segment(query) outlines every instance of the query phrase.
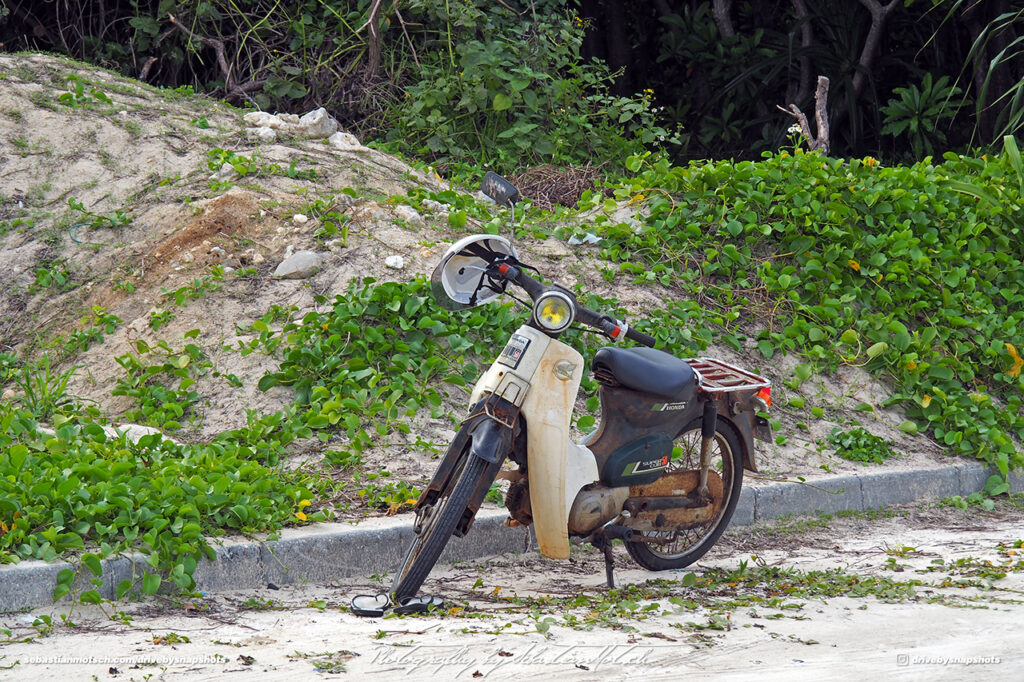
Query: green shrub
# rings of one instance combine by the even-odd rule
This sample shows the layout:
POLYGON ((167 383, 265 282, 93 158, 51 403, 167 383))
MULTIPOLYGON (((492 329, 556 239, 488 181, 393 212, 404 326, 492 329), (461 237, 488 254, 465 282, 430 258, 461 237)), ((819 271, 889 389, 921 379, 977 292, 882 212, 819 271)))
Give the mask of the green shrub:
MULTIPOLYGON (((480 11, 477 2, 463 0, 461 17, 454 27, 458 38, 447 37, 447 50, 436 52, 423 64, 390 112, 392 128, 386 137, 392 147, 402 152, 450 162, 481 158, 503 170, 544 163, 585 164, 598 160, 619 167, 627 156, 643 151, 645 145, 660 146, 679 141, 678 136, 658 125, 651 89, 630 98, 609 95, 612 72, 601 62, 584 63, 580 56, 584 27, 580 20, 553 10, 534 18, 527 14, 515 19, 507 10, 480 11)), ((426 10, 426 3, 412 3, 426 10)), ((493 3, 479 3, 492 9, 493 3)), ((444 25, 442 17, 432 19, 444 25)))
MULTIPOLYGON (((844 364, 862 365, 889 378, 896 388, 885 404, 900 403, 913 423, 904 430, 926 429, 955 452, 975 456, 995 466, 1002 475, 1024 462, 1011 437, 1024 438, 1022 351, 1024 344, 1024 246, 1020 205, 1024 174, 1016 148, 1009 139, 1005 155, 975 159, 948 153, 938 165, 929 159, 911 166, 882 167, 872 158, 844 160, 813 154, 767 154, 761 162, 697 161, 684 168, 655 163, 618 191, 620 198, 650 193, 650 213, 640 230, 598 219, 594 227, 605 239, 602 255, 643 280, 657 270, 686 311, 689 328, 716 328, 716 337, 739 348, 745 342, 755 343, 766 358, 779 351, 800 353, 821 370, 844 364)), ((664 320, 656 327, 665 343, 686 343, 681 326, 664 320)), ((634 157, 629 164, 639 170, 643 160, 634 157)))
MULTIPOLYGON (((246 532, 273 530, 294 519, 314 493, 296 482, 298 476, 275 471, 255 461, 253 450, 235 442, 219 441, 209 445, 177 445, 155 433, 134 443, 124 437, 110 437, 98 424, 64 422, 52 437, 41 432, 31 414, 0 402, 0 564, 29 559, 51 561, 61 557, 75 557, 96 576, 100 575, 100 560, 131 549, 140 549, 150 555, 150 567, 133 580, 127 579, 117 586, 118 598, 134 588, 152 595, 165 577, 184 589, 193 586, 192 574, 199 559, 215 555, 206 537, 223 535, 226 528, 246 532)), ((69 592, 74 574, 69 568, 58 577, 55 598, 69 592)), ((315 512, 308 517, 323 521, 324 513, 315 512)), ((99 597, 89 592, 82 595, 83 601, 99 597)))

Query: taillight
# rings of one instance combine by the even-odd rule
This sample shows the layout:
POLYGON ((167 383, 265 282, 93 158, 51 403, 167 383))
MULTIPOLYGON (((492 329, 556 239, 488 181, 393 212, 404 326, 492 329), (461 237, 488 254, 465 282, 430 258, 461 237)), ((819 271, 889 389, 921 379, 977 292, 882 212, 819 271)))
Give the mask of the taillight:
POLYGON ((771 392, 770 386, 760 388, 760 391, 756 394, 755 399, 763 405, 763 411, 767 411, 770 407, 772 403, 771 392))

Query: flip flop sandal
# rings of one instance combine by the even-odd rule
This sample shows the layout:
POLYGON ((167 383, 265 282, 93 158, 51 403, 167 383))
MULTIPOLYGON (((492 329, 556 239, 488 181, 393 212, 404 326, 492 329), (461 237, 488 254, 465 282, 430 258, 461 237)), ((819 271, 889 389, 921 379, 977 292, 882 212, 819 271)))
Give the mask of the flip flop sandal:
POLYGON ((351 610, 355 615, 365 617, 383 617, 391 607, 391 602, 388 594, 382 593, 375 595, 369 595, 365 594, 357 595, 351 600, 351 610))
POLYGON ((425 596, 419 596, 409 597, 402 599, 400 604, 394 607, 394 613, 402 615, 427 612, 430 607, 442 607, 444 603, 442 598, 427 595, 425 596))

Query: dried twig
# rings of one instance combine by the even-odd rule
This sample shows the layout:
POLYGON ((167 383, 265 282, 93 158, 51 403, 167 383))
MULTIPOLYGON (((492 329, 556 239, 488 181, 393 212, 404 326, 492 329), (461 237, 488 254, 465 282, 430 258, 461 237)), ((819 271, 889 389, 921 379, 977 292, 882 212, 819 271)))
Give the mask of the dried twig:
MULTIPOLYGON (((150 56, 145 63, 139 73, 138 80, 145 82, 147 79, 150 71, 158 60, 157 56, 150 56)), ((175 29, 173 28, 168 29, 161 34, 153 44, 153 48, 157 48, 175 29)))
POLYGON ((230 92, 234 90, 231 68, 226 59, 224 43, 220 40, 206 37, 198 36, 186 26, 178 21, 172 14, 168 13, 168 17, 171 23, 191 39, 213 48, 216 55, 218 64, 224 77, 225 84, 224 88, 226 92, 230 92))
POLYGON ((415 47, 412 42, 407 30, 406 24, 398 9, 398 2, 396 1, 393 6, 393 9, 401 27, 404 36, 410 48, 413 59, 418 68, 422 68, 419 61, 415 47))
POLYGON ((792 103, 787 108, 777 104, 778 109, 795 118, 801 130, 801 134, 808 140, 810 150, 821 149, 827 156, 830 148, 829 135, 830 135, 827 112, 827 100, 829 80, 826 76, 819 76, 815 97, 815 112, 817 127, 817 136, 813 135, 807 118, 797 105, 792 103))
POLYGON ((551 209, 554 205, 575 206, 584 191, 594 188, 596 181, 601 175, 601 166, 588 166, 562 168, 549 165, 544 165, 533 168, 511 178, 512 182, 519 188, 523 196, 532 200, 535 206, 545 209, 551 209))

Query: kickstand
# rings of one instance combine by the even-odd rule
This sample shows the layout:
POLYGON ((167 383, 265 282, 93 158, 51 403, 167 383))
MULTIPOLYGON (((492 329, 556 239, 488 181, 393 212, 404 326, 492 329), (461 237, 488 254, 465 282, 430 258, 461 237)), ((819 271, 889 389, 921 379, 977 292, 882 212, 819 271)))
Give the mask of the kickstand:
POLYGON ((611 589, 615 588, 614 577, 614 562, 612 541, 605 539, 602 548, 604 553, 606 573, 607 587, 611 589))

